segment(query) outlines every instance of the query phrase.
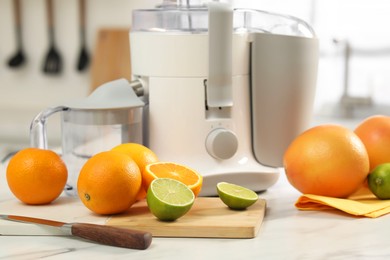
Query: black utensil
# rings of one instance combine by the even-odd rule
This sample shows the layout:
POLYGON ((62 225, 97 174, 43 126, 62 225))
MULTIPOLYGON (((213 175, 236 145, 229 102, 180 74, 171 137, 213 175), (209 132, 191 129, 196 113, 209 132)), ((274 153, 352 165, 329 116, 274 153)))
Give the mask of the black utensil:
POLYGON ((25 63, 26 59, 24 52, 22 40, 22 34, 21 13, 21 7, 20 0, 14 0, 13 2, 14 8, 15 28, 16 32, 17 50, 15 54, 10 58, 8 62, 8 66, 12 68, 16 68, 21 66, 25 63))
POLYGON ((54 21, 53 4, 52 0, 46 0, 47 10, 48 25, 49 35, 49 50, 44 61, 43 72, 47 74, 59 74, 62 70, 62 59, 60 54, 56 47, 54 33, 54 21))
POLYGON ((81 46, 78 60, 77 65, 77 70, 81 72, 82 71, 83 71, 88 67, 90 59, 89 56, 86 45, 86 9, 86 4, 85 0, 79 0, 79 5, 80 25, 80 34, 81 46))

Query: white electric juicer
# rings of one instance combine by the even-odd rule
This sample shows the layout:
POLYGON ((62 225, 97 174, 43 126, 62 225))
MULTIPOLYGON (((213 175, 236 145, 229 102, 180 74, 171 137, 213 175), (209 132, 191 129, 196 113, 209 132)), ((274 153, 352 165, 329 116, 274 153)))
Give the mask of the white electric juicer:
POLYGON ((221 181, 231 182, 258 191, 266 190, 278 180, 283 154, 289 143, 309 125, 314 97, 318 62, 318 42, 311 27, 300 19, 257 10, 234 9, 226 3, 212 2, 202 5, 193 1, 179 2, 166 1, 156 9, 134 10, 130 40, 132 73, 135 80, 141 83, 144 91, 144 144, 151 148, 162 161, 172 161, 186 165, 198 171, 205 178, 200 196, 216 195, 216 184, 221 181))

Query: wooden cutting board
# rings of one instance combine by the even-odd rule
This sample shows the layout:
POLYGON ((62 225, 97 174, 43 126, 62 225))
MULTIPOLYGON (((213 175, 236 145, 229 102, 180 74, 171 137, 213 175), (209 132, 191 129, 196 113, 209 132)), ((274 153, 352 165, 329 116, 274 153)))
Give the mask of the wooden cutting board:
MULTIPOLYGON (((109 217, 94 214, 85 207, 77 198, 61 197, 53 203, 49 205, 35 206, 28 206, 14 199, 0 202, 0 214, 12 214, 43 218, 67 222, 79 222, 110 225, 133 229, 143 230, 151 232, 154 237, 191 237, 236 238, 252 238, 256 236, 259 230, 264 217, 266 206, 266 201, 261 199, 249 208, 241 211, 232 210, 225 206, 219 198, 209 198, 201 197, 197 198, 191 210, 184 216, 172 222, 163 222, 156 219, 150 212, 147 207, 145 200, 135 203, 126 213, 109 217)), ((0 220, 0 235, 62 235, 56 230, 36 225, 13 222, 4 220, 0 220)))
POLYGON ((256 236, 259 230, 265 214, 266 203, 264 199, 259 199, 255 204, 245 210, 231 210, 218 198, 210 198, 198 197, 192 208, 187 214, 175 221, 171 222, 166 222, 160 221, 153 216, 148 209, 145 201, 136 204, 125 214, 111 217, 106 223, 108 225, 147 231, 151 232, 154 237, 203 237, 226 238, 252 238, 256 236))

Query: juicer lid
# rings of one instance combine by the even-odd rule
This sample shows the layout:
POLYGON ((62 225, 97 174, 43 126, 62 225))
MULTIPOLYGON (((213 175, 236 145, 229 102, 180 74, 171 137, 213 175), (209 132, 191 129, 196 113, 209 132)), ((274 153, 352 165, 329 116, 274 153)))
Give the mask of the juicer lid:
POLYGON ((141 107, 144 106, 144 102, 139 99, 135 93, 133 89, 127 80, 122 78, 122 79, 115 80, 104 84, 95 89, 88 97, 81 99, 72 101, 65 104, 65 106, 74 109, 97 110, 102 110, 121 109, 141 107))
MULTIPOLYGON (((208 33, 208 4, 200 4, 199 1, 164 0, 163 4, 153 9, 142 9, 134 10, 132 16, 132 32, 150 32, 173 33, 192 33, 208 33)), ((237 8, 233 10, 233 29, 235 33, 244 32, 256 32, 312 38, 316 37, 312 27, 304 21, 296 17, 269 12, 261 10, 237 8)))

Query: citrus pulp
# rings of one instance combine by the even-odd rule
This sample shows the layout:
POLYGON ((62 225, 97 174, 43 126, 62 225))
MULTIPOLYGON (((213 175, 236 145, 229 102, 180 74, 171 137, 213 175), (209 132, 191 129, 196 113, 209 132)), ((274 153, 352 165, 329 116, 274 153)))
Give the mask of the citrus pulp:
POLYGON ((147 188, 153 180, 157 178, 171 178, 180 181, 189 187, 193 192, 196 197, 200 193, 203 181, 203 177, 198 173, 194 170, 186 166, 175 163, 169 162, 157 162, 146 165, 144 178, 147 188))
POLYGON ((177 219, 181 217, 187 213, 191 208, 194 202, 195 198, 194 194, 188 186, 179 181, 173 179, 167 178, 158 178, 153 180, 148 189, 146 198, 148 206, 153 215, 154 215, 159 219, 165 221, 172 221, 177 219))
POLYGON ((229 183, 223 182, 217 183, 217 190, 218 194, 221 199, 229 208, 233 209, 237 209, 239 210, 244 209, 254 204, 258 199, 258 195, 253 191, 247 188, 237 185, 229 183))

